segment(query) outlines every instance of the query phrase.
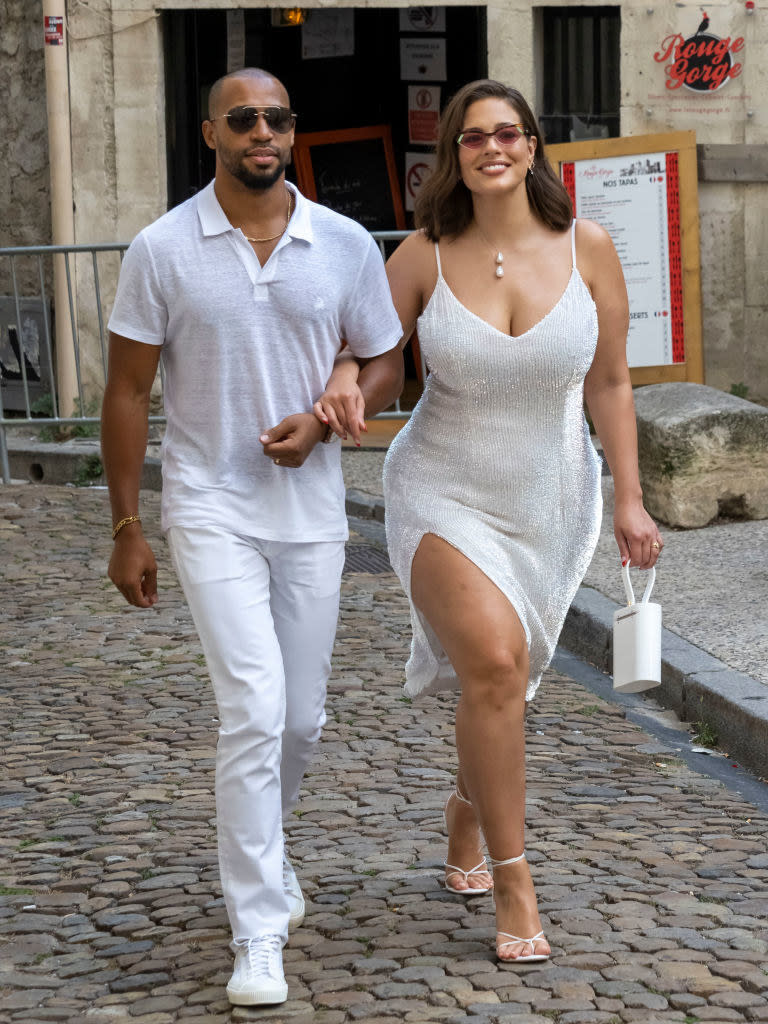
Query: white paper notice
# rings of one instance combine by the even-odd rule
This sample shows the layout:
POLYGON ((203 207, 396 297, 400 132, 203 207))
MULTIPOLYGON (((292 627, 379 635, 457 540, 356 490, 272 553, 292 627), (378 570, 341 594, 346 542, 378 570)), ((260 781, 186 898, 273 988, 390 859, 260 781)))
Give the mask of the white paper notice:
POLYGON ((407 38, 400 40, 401 74, 401 80, 420 81, 444 81, 447 76, 446 51, 446 40, 442 38, 407 38))
POLYGON ((399 10, 399 27, 401 32, 444 32, 446 24, 445 7, 437 6, 414 6, 399 10))
POLYGON ((354 9, 313 9, 307 12, 307 18, 302 27, 302 59, 313 59, 354 55, 354 9))
POLYGON ((436 155, 430 154, 408 152, 405 154, 406 160, 405 189, 405 207, 407 211, 413 211, 415 206, 415 200, 422 185, 434 168, 436 163, 436 155))
POLYGON ((574 161, 575 179, 576 215, 596 221, 608 231, 616 248, 623 270, 629 296, 630 320, 627 349, 629 367, 666 365, 673 363, 667 197, 666 153, 658 153, 574 161))
POLYGON ((240 69, 244 66, 245 56, 245 33, 244 10, 231 10, 226 12, 227 48, 227 74, 240 69))

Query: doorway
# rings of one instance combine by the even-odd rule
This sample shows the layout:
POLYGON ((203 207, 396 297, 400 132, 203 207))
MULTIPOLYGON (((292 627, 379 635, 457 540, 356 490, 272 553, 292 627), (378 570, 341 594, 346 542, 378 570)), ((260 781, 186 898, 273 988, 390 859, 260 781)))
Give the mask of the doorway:
POLYGON ((168 190, 169 207, 186 199, 210 181, 214 172, 214 155, 203 143, 199 125, 206 115, 207 97, 211 84, 228 70, 228 16, 241 18, 243 66, 262 67, 277 75, 289 90, 299 133, 334 131, 373 125, 389 125, 400 188, 403 196, 406 152, 428 152, 432 147, 409 142, 408 86, 415 83, 401 77, 401 40, 445 40, 445 78, 427 82, 440 88, 440 106, 465 82, 487 76, 487 8, 480 6, 456 7, 403 9, 412 12, 440 12, 440 31, 421 29, 417 18, 405 29, 400 8, 348 8, 353 23, 352 52, 343 55, 308 57, 302 55, 302 26, 275 26, 274 9, 165 11, 164 16, 168 190))

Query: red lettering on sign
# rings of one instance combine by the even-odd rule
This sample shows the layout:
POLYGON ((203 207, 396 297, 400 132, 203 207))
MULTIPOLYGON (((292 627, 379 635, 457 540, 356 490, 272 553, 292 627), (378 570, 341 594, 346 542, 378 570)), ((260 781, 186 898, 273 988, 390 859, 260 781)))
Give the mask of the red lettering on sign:
POLYGON ((699 91, 715 91, 732 78, 739 77, 743 65, 734 63, 730 55, 742 51, 744 44, 744 37, 730 38, 721 38, 707 34, 693 36, 686 39, 678 32, 664 37, 659 50, 654 53, 654 60, 660 63, 671 62, 666 64, 665 71, 667 78, 666 89, 675 90, 683 86, 699 91))

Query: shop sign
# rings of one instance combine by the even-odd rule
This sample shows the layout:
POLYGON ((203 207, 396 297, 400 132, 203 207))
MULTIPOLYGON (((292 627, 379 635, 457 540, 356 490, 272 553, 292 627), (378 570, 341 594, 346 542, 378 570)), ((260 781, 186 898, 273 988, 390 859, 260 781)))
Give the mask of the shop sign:
POLYGON ((405 207, 407 211, 414 211, 416 198, 422 186, 435 167, 437 157, 433 154, 406 152, 405 192, 405 207))
POLYGON ((655 62, 665 64, 666 88, 672 91, 683 87, 696 92, 714 92, 741 74, 742 64, 734 60, 734 55, 740 53, 745 45, 743 37, 719 37, 708 31, 710 22, 706 12, 695 34, 686 38, 680 33, 668 35, 662 42, 659 50, 653 54, 655 62))
POLYGON ((431 144, 437 141, 440 101, 440 87, 427 85, 410 85, 408 89, 408 108, 409 142, 413 144, 431 144))
POLYGON ((64 40, 63 33, 63 16, 58 16, 46 15, 44 18, 44 39, 45 45, 63 45, 64 40))

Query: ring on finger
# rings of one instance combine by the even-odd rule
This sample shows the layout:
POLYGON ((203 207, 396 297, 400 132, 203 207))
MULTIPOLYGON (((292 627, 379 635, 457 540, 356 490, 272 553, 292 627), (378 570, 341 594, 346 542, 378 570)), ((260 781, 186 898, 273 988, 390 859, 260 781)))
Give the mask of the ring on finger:
POLYGON ((658 541, 654 541, 651 545, 652 548, 660 550, 661 546, 659 542, 658 541))
POLYGON ((280 459, 279 457, 274 459, 274 464, 276 465, 280 465, 280 459))

